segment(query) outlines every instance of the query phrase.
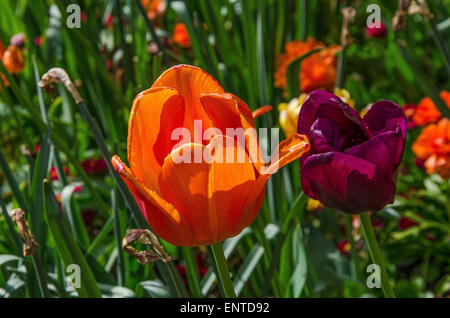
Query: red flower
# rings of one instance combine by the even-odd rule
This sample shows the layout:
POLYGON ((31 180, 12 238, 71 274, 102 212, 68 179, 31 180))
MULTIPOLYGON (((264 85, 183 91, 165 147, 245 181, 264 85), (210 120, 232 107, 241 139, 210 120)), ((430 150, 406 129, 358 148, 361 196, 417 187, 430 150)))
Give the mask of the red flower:
POLYGON ((349 255, 350 254, 351 246, 348 240, 344 239, 346 240, 342 240, 337 243, 337 247, 340 252, 345 255, 349 255))
POLYGON ((107 169, 107 165, 105 160, 102 158, 98 159, 87 159, 82 162, 81 165, 87 174, 92 174, 101 172, 107 169))
POLYGON ((402 217, 399 222, 399 227, 403 230, 405 230, 409 228, 410 227, 417 225, 418 223, 412 220, 405 217, 402 217))

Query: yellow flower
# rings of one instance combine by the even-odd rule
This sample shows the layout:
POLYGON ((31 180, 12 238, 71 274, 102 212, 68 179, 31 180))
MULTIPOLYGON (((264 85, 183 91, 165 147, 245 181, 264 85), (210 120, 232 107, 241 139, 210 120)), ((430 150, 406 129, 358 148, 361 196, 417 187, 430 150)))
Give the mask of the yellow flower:
POLYGON ((309 198, 308 199, 306 207, 307 212, 308 211, 321 210, 323 206, 323 205, 320 201, 309 198))
POLYGON ((355 109, 355 102, 352 98, 351 100, 350 93, 345 89, 334 88, 334 94, 340 98, 341 98, 342 101, 348 104, 351 108, 355 109))
POLYGON ((292 135, 297 132, 297 126, 299 113, 302 105, 305 100, 309 95, 304 93, 297 98, 293 98, 289 103, 281 103, 278 105, 279 117, 279 121, 280 125, 284 132, 287 137, 292 135))

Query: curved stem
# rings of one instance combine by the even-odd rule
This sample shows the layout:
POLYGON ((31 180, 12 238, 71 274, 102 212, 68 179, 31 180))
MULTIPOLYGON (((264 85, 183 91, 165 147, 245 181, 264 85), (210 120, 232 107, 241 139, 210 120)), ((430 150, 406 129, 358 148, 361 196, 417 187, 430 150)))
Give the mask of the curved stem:
POLYGON ((212 251, 213 257, 215 261, 218 274, 218 280, 221 285, 225 295, 225 297, 230 298, 235 298, 236 296, 231 279, 223 249, 221 243, 217 243, 210 246, 212 251))
POLYGON ((386 298, 396 298, 395 294, 390 284, 386 269, 385 264, 380 251, 379 246, 374 233, 369 214, 367 212, 360 214, 360 218, 362 227, 366 242, 368 246, 372 259, 375 264, 379 265, 381 272, 381 286, 384 294, 386 298))

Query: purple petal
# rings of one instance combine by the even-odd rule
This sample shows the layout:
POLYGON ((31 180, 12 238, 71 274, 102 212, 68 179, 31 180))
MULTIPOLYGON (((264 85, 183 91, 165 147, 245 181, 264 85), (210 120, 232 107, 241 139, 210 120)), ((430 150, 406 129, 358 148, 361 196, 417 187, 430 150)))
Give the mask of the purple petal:
POLYGON ((373 135, 382 130, 386 128, 391 127, 399 126, 401 130, 403 138, 406 138, 406 119, 403 111, 400 106, 393 102, 387 100, 383 100, 378 102, 373 105, 364 117, 363 121, 367 124, 368 128, 373 135))
MULTIPOLYGON (((334 95, 323 91, 314 91, 304 103, 301 108, 299 116, 298 129, 299 133, 308 135, 308 137, 312 137, 309 135, 317 128, 313 126, 316 121, 320 119, 327 119, 329 123, 333 123, 333 125, 338 125, 341 134, 345 133, 345 143, 338 146, 334 143, 333 147, 342 150, 365 141, 368 137, 367 133, 359 114, 348 105, 334 95)), ((338 127, 331 127, 324 130, 336 130, 338 127)), ((321 129, 324 129, 324 125, 322 125, 321 129)))
POLYGON ((303 191, 309 196, 320 201, 326 205, 350 213, 357 213, 380 210, 387 204, 393 202, 395 191, 395 184, 391 176, 387 175, 376 168, 374 164, 365 160, 342 153, 331 152, 309 156, 304 162, 301 167, 301 180, 303 191))
POLYGON ((316 114, 317 109, 321 104, 329 102, 339 102, 339 98, 333 94, 322 90, 315 90, 310 94, 303 104, 300 111, 298 125, 298 133, 307 135, 316 118, 315 114, 316 114))
POLYGON ((395 172, 402 158, 405 144, 405 140, 403 137, 402 132, 399 126, 394 126, 396 127, 387 128, 381 131, 369 140, 361 144, 355 146, 346 151, 346 154, 366 160, 376 165, 378 169, 382 170, 386 174, 391 175, 395 172))
POLYGON ((315 154, 327 152, 333 152, 338 151, 343 148, 346 142, 347 138, 346 134, 341 129, 337 124, 329 119, 325 118, 318 118, 311 127, 311 130, 309 134, 310 142, 310 149, 311 153, 315 154))

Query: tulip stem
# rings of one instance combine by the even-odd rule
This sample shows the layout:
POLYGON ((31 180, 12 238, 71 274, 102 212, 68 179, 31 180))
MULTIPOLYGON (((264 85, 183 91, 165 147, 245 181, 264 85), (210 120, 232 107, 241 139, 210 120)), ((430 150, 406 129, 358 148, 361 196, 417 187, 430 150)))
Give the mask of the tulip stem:
POLYGON ((390 284, 384 261, 377 241, 375 235, 371 222, 370 215, 366 212, 359 215, 361 222, 362 228, 365 238, 367 244, 369 249, 370 254, 374 263, 380 267, 381 282, 381 286, 384 294, 386 298, 396 298, 395 294, 390 284))
POLYGON ((226 298, 235 298, 236 296, 231 279, 223 249, 221 243, 217 243, 210 246, 212 251, 213 257, 216 264, 217 271, 218 275, 218 280, 224 292, 226 298))

